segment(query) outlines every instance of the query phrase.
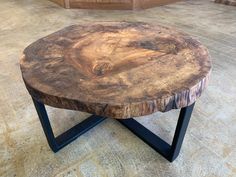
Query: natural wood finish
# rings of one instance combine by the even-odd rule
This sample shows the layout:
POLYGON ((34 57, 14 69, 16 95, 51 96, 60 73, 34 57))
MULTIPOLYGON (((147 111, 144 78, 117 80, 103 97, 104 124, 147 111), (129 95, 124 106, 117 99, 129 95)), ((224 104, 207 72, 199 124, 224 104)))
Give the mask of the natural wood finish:
POLYGON ((109 10, 119 9, 121 10, 144 9, 152 7, 157 6, 163 5, 179 1, 181 0, 50 0, 57 3, 66 8, 73 8, 92 9, 105 9, 109 10))
POLYGON ((221 3, 227 5, 236 6, 236 0, 215 0, 216 3, 221 3))
POLYGON ((114 118, 126 118, 145 115, 160 111, 164 112, 173 109, 185 107, 195 102, 207 85, 211 68, 211 64, 207 49, 198 42, 186 34, 167 28, 156 25, 151 25, 144 23, 112 22, 103 23, 71 26, 38 40, 26 48, 20 62, 23 78, 30 94, 36 99, 46 104, 56 107, 83 111, 98 115, 106 116, 114 118))

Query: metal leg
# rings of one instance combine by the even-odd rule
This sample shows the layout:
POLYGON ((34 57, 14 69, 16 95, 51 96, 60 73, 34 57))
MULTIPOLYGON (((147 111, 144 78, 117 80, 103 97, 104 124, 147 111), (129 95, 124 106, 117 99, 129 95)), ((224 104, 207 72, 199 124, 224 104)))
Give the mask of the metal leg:
POLYGON ((59 151, 61 149, 80 136, 101 122, 106 118, 99 116, 97 116, 93 115, 75 126, 63 133, 57 137, 54 136, 48 116, 44 105, 33 98, 33 101, 36 109, 42 126, 47 139, 49 145, 51 149, 55 152, 59 151))
POLYGON ((194 106, 194 104, 193 104, 189 106, 181 109, 178 121, 173 140, 172 144, 170 145, 142 125, 135 120, 131 118, 129 119, 118 119, 119 122, 125 126, 136 135, 155 150, 158 152, 169 161, 172 162, 176 159, 179 154, 188 125, 194 106))
MULTIPOLYGON (((179 154, 181 147, 188 125, 194 107, 194 103, 193 105, 181 109, 175 133, 172 144, 170 145, 132 118, 128 119, 116 119, 125 126, 155 150, 172 163, 176 159, 179 154)), ((59 151, 61 149, 92 128, 107 118, 104 117, 93 115, 60 135, 57 137, 54 136, 51 126, 44 104, 41 103, 34 99, 33 100, 36 109, 50 148, 55 152, 59 151)))

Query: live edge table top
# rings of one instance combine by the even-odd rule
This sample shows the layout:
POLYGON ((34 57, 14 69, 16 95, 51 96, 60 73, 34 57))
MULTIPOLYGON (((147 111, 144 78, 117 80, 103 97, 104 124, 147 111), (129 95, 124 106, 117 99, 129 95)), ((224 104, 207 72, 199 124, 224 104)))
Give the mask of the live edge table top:
POLYGON ((152 25, 144 23, 116 22, 104 22, 82 25, 76 25, 70 26, 43 38, 38 40, 27 47, 24 51, 20 63, 23 77, 26 87, 33 98, 45 104, 55 107, 82 111, 98 115, 114 118, 128 118, 146 115, 159 111, 164 112, 171 110, 188 106, 195 102, 207 85, 211 69, 211 63, 208 51, 203 45, 186 34, 172 29, 156 25, 152 25))

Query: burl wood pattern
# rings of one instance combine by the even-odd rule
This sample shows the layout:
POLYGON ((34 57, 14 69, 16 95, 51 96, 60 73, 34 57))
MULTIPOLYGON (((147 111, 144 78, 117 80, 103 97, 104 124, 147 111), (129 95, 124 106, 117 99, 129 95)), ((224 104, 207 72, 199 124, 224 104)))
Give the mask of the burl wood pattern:
POLYGON ((70 26, 48 36, 38 40, 26 48, 20 62, 23 78, 30 94, 36 99, 46 104, 56 107, 83 111, 98 115, 116 118, 127 118, 147 115, 159 111, 163 112, 192 105, 201 94, 205 88, 208 82, 211 69, 211 64, 207 49, 198 42, 186 34, 167 28, 156 25, 156 26, 144 23, 111 22, 97 24, 79 25, 70 26))
POLYGON ((221 3, 227 5, 236 6, 236 0, 215 0, 216 3, 221 3))

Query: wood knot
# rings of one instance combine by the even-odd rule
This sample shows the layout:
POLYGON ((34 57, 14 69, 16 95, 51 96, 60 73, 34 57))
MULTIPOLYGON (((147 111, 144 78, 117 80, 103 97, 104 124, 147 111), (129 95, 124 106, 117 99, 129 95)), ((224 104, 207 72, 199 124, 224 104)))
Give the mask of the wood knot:
POLYGON ((97 63, 93 68, 93 73, 98 76, 101 76, 105 74, 112 69, 112 67, 111 63, 107 62, 99 62, 101 63, 97 63))

